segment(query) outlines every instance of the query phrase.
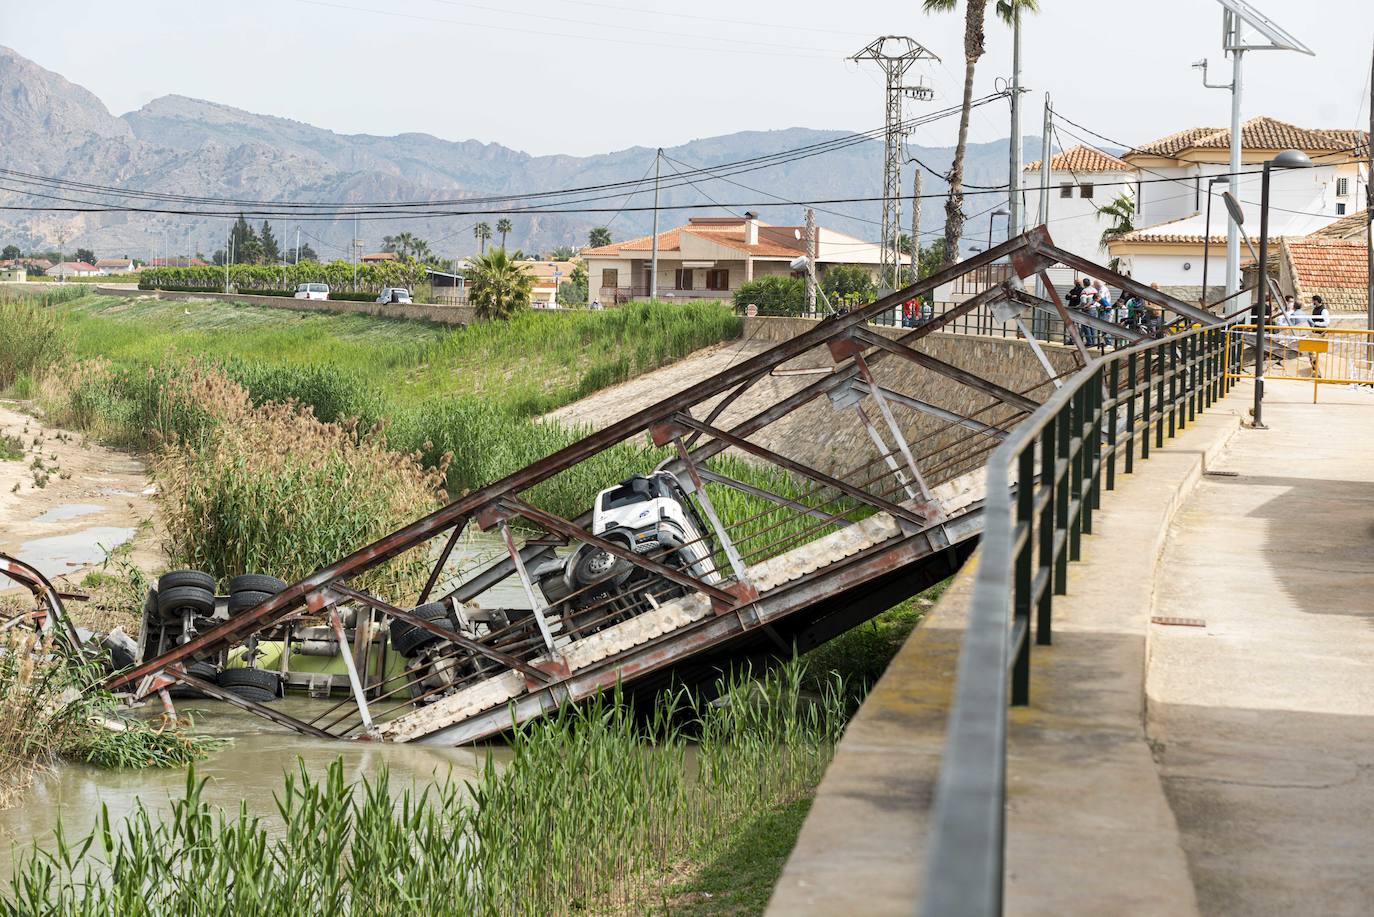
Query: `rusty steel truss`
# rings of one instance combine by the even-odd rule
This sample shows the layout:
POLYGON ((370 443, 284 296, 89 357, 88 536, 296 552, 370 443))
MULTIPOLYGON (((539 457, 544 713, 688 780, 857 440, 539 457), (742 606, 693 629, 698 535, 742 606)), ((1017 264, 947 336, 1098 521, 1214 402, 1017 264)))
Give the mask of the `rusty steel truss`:
MULTIPOLYGON (((1079 366, 1092 359, 1075 328, 1101 321, 1066 308, 1044 271, 1062 263, 1131 292, 1189 322, 1213 324, 1215 316, 1056 247, 1042 226, 851 312, 825 319, 803 333, 643 409, 340 559, 251 608, 110 679, 109 688, 145 695, 179 681, 219 697, 224 693, 187 670, 188 664, 307 621, 335 640, 347 672, 346 694, 308 721, 239 697, 225 699, 308 735, 461 744, 489 737, 550 710, 618 684, 649 692, 673 679, 702 683, 741 659, 775 658, 816 645, 949 575, 970 552, 981 529, 981 466, 1012 427, 1037 409, 1061 379, 1029 334, 1025 334, 1047 371, 1042 381, 1020 391, 916 348, 921 340, 974 309, 994 304, 1019 320, 1020 309, 1052 310, 1074 331, 1079 366), (708 522, 711 571, 689 569, 663 552, 644 554, 591 533, 591 511, 569 520, 540 507, 536 488, 613 447, 648 439, 663 450, 661 468, 674 473, 708 522), (579 545, 590 545, 636 568, 637 587, 551 605, 532 582, 531 569, 579 545), (431 571, 417 605, 436 599, 482 623, 464 631, 349 585, 354 578, 408 552, 420 552, 431 571), (1004 257, 1019 277, 985 291, 896 338, 879 333, 869 320, 1004 257), (396 621, 429 632, 440 649, 398 677, 385 675, 386 623, 396 621), (827 467, 797 457, 798 423, 819 439, 847 424, 863 447, 827 467), (504 552, 477 569, 454 573, 449 562, 469 526, 498 535, 504 552), (916 372, 970 394, 972 410, 941 406, 893 381, 916 372), (788 382, 768 405, 745 416, 737 405, 764 380, 788 382), (737 458, 791 480, 791 489, 739 479, 737 458), (501 609, 491 590, 513 578, 529 607, 501 609), (724 519, 713 504, 728 490, 751 509, 743 518, 724 519), (1051 299, 1037 300, 1019 281, 1040 274, 1051 299)), ((1138 337, 1111 327, 1124 343, 1138 337)))

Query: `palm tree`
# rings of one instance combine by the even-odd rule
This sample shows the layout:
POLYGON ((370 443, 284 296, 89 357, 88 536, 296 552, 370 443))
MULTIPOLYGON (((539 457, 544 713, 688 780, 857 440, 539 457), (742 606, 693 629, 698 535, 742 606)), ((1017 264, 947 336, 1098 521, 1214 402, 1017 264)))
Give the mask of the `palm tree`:
POLYGON ((1097 209, 1097 216, 1099 220, 1105 217, 1112 219, 1112 225, 1103 230, 1100 240, 1102 247, 1106 248, 1111 240, 1134 230, 1133 220, 1135 211, 1134 202, 1128 194, 1120 193, 1111 202, 1097 209))
POLYGON ((571 246, 561 245, 554 248, 550 253, 550 260, 561 261, 572 261, 576 256, 576 252, 571 246))
POLYGON ((474 235, 479 241, 481 245, 481 253, 485 255, 485 245, 487 240, 491 238, 493 234, 490 225, 485 222, 480 222, 474 228, 474 235))
MULTIPOLYGON (((985 51, 985 14, 988 0, 965 0, 965 80, 957 142, 951 169, 948 175, 949 195, 946 203, 945 248, 946 265, 957 260, 964 222, 962 184, 976 65, 985 51)), ((995 8, 999 17, 1010 24, 1018 11, 1038 12, 1038 0, 996 0, 995 8)), ((928 13, 955 11, 959 0, 923 0, 923 10, 928 13)))
POLYGON ((590 230, 588 242, 589 246, 594 248, 612 244, 612 239, 610 231, 608 227, 598 227, 590 230))
POLYGON ((501 248, 504 250, 506 246, 506 238, 508 233, 512 231, 513 227, 511 220, 507 218, 502 218, 497 221, 496 229, 501 235, 501 248))
POLYGON ((518 311, 528 308, 534 281, 534 276, 517 263, 523 257, 519 250, 510 255, 503 249, 494 248, 490 254, 484 254, 472 262, 468 275, 471 279, 469 298, 478 319, 493 320, 508 320, 518 311))

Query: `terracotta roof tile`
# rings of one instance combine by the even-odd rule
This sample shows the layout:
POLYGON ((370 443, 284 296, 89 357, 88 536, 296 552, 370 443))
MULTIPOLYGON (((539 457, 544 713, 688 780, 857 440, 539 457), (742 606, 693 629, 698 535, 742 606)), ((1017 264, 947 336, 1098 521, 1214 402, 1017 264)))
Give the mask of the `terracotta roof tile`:
POLYGON ((1171 156, 1185 149, 1192 147, 1199 139, 1215 133, 1220 129, 1215 128, 1193 127, 1169 135, 1141 146, 1128 152, 1127 156, 1138 154, 1144 154, 1164 156, 1171 156))
MULTIPOLYGON (((1111 243, 1128 242, 1191 243, 1201 244, 1205 241, 1202 233, 1181 233, 1157 232, 1161 227, 1192 220, 1196 213, 1126 233, 1112 239, 1111 243)), ((1226 244, 1226 236, 1213 234, 1211 238, 1211 244, 1226 244)))
MULTIPOLYGON (((1051 157, 1050 164, 1051 171, 1091 172, 1130 171, 1133 167, 1124 161, 1095 148, 1084 145, 1079 145, 1051 157)), ((1039 171, 1042 161, 1037 160, 1025 166, 1025 171, 1039 171)))
MULTIPOLYGON (((1349 150, 1356 156, 1368 141, 1368 134, 1362 131, 1342 129, 1313 129, 1303 128, 1261 115, 1242 124, 1242 148, 1258 150, 1279 150, 1291 148, 1312 151, 1336 151, 1349 150)), ((1189 149, 1230 149, 1230 128, 1194 128, 1183 130, 1143 145, 1127 153, 1125 158, 1140 154, 1173 157, 1189 149)))
POLYGON ((1312 237, 1334 239, 1357 240, 1363 240, 1366 232, 1367 215, 1365 209, 1342 217, 1325 227, 1311 234, 1312 237))
MULTIPOLYGON (((720 245, 757 257, 792 258, 804 251, 802 243, 796 240, 792 232, 799 227, 758 224, 758 242, 750 246, 745 241, 745 227, 743 221, 724 220, 719 222, 695 222, 659 233, 658 244, 660 254, 677 252, 681 251, 681 235, 685 233, 703 238, 720 245)), ((611 256, 624 252, 652 251, 653 236, 646 236, 581 251, 582 257, 611 256)))
POLYGON ((1284 240, 1280 245, 1294 280, 1296 294, 1304 300, 1315 294, 1320 294, 1328 307, 1336 311, 1362 311, 1366 309, 1368 275, 1366 247, 1363 242, 1324 239, 1319 241, 1310 237, 1302 240, 1284 240))

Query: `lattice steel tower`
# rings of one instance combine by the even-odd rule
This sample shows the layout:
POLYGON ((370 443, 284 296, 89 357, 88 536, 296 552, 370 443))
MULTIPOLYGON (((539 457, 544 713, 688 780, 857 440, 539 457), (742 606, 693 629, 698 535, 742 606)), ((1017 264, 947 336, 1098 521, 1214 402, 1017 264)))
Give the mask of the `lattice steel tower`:
POLYGON ((902 140, 906 132, 902 116, 902 98, 926 100, 933 97, 933 90, 923 84, 903 86, 903 80, 908 70, 918 61, 940 59, 908 36, 882 36, 848 58, 857 61, 869 61, 879 64, 886 77, 886 110, 881 255, 879 285, 889 291, 897 288, 901 261, 899 238, 901 223, 901 186, 902 140))

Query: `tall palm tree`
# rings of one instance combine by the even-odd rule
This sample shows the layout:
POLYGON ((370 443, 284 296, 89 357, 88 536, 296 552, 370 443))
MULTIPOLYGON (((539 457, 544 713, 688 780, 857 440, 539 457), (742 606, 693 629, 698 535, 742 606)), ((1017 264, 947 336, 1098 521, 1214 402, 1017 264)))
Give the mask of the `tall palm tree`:
MULTIPOLYGON (((945 248, 945 265, 957 260, 964 222, 962 182, 971 110, 976 64, 985 51, 985 16, 988 0, 965 0, 965 79, 958 135, 954 157, 948 177, 949 195, 946 203, 945 248)), ((1024 12, 1038 12, 1038 0, 996 0, 995 8, 999 17, 1010 24, 1018 10, 1024 12)), ((958 0, 923 0, 923 8, 926 13, 952 12, 958 7, 958 0)))
POLYGON ((487 240, 491 238, 493 234, 490 225, 485 222, 480 222, 474 228, 474 235, 479 241, 481 245, 480 253, 485 255, 485 245, 487 240))
POLYGON ((612 237, 608 227, 596 227, 589 231, 588 246, 594 248, 612 244, 612 237))
POLYGON ((517 263, 523 255, 518 250, 509 256, 504 249, 494 248, 491 253, 485 254, 473 261, 468 275, 471 279, 469 298, 478 319, 505 320, 529 306, 534 276, 517 263))
POLYGON ((504 250, 506 246, 506 238, 508 233, 512 231, 513 227, 511 220, 507 218, 502 218, 497 221, 496 227, 496 231, 501 234, 501 248, 504 250))

